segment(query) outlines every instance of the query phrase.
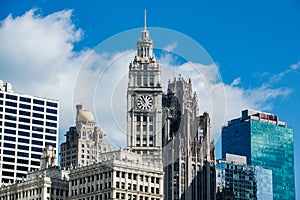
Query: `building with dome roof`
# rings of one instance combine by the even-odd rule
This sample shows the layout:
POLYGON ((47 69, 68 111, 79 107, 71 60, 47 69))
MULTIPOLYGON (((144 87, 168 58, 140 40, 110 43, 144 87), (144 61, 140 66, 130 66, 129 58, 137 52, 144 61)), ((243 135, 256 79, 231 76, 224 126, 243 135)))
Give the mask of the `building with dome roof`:
POLYGON ((105 134, 100 127, 95 124, 93 114, 89 110, 83 109, 83 105, 77 105, 76 108, 77 109, 76 116, 76 126, 72 126, 66 134, 66 142, 63 142, 61 145, 60 159, 61 167, 78 166, 83 166, 97 161, 100 153, 111 151, 109 144, 105 142, 104 137, 105 139, 105 134))

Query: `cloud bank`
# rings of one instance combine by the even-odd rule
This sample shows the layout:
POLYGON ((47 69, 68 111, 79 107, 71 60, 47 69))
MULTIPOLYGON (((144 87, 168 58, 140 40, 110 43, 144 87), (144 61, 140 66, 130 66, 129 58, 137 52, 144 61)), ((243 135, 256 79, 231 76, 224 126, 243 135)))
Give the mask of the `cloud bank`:
MULTIPOLYGON (((74 125, 73 111, 75 104, 80 103, 94 112, 98 123, 104 130, 113 147, 125 146, 126 136, 126 96, 128 64, 134 57, 136 51, 130 50, 119 52, 109 52, 100 54, 89 48, 85 48, 79 51, 74 51, 74 44, 82 40, 83 36, 83 31, 75 25, 72 19, 72 10, 64 10, 44 16, 39 15, 37 10, 30 10, 21 16, 15 17, 10 15, 0 23, 0 51, 1 73, 0 79, 12 83, 16 92, 56 99, 60 101, 61 108, 60 139, 64 140, 64 135, 69 126, 74 125)), ((239 116, 242 109, 248 108, 267 111, 272 109, 272 99, 288 96, 291 91, 286 88, 274 88, 271 81, 256 88, 240 88, 242 77, 238 77, 229 84, 218 81, 219 73, 218 66, 214 64, 207 66, 197 63, 188 62, 175 66, 172 54, 167 54, 160 59, 162 70, 162 79, 165 88, 169 78, 181 74, 186 79, 191 78, 194 89, 198 94, 201 112, 207 111, 211 113, 212 121, 212 131, 214 139, 218 138, 221 126, 229 119, 239 116)), ((289 68, 285 74, 274 75, 274 80, 300 67, 298 63, 289 68)), ((176 41, 164 49, 171 52, 177 45, 176 41)))

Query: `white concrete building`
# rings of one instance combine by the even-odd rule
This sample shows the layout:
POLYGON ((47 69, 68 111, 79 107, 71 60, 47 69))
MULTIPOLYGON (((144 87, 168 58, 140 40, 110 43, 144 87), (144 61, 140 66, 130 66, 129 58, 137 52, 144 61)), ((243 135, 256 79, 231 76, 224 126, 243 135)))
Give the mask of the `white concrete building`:
POLYGON ((160 73, 161 72, 159 63, 156 60, 153 50, 153 42, 149 36, 149 32, 146 28, 146 21, 145 23, 144 30, 142 30, 141 38, 137 42, 137 52, 135 57, 129 65, 129 79, 127 91, 127 135, 127 147, 134 151, 144 155, 156 153, 162 149, 162 94, 163 96, 160 73))
POLYGON ((23 200, 27 200, 31 199, 36 200, 66 200, 69 194, 68 191, 69 181, 68 183, 69 175, 69 170, 63 170, 53 164, 56 163, 56 157, 53 146, 47 146, 44 151, 41 160, 41 167, 39 170, 28 173, 26 178, 24 178, 13 183, 9 183, 3 184, 0 188, 0 200, 17 200, 15 199, 23 200))
POLYGON ((61 144, 60 153, 60 159, 61 167, 66 167, 90 164, 97 161, 101 152, 111 151, 110 145, 105 142, 105 134, 100 127, 95 124, 93 115, 88 109, 83 109, 83 105, 77 105, 76 108, 77 109, 76 116, 76 126, 72 126, 66 134, 66 141, 61 144))
POLYGON ((40 159, 43 149, 48 145, 55 147, 55 154, 57 155, 56 147, 58 146, 59 114, 59 101, 28 95, 20 94, 13 92, 11 84, 7 83, 5 84, 0 79, 0 144, 1 142, 0 151, 0 183, 14 182, 16 180, 20 180, 26 176, 27 172, 39 168, 40 164, 40 159))
POLYGON ((71 200, 79 199, 84 200, 101 200, 110 199, 143 200, 163 200, 163 178, 162 163, 159 161, 152 161, 144 162, 141 155, 127 150, 119 150, 101 154, 99 162, 87 166, 77 167, 70 171, 69 198, 71 200))

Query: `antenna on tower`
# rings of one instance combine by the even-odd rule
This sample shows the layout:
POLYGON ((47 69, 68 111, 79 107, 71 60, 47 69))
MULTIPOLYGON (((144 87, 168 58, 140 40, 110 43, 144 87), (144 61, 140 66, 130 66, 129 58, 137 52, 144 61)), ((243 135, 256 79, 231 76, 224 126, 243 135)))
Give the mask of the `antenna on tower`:
POLYGON ((146 30, 146 9, 144 9, 144 30, 146 30))

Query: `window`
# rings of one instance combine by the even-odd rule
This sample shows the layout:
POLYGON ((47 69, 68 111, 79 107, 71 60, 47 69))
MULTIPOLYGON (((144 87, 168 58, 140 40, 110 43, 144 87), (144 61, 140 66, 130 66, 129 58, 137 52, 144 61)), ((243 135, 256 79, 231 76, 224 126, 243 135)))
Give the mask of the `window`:
POLYGON ((30 116, 30 112, 24 111, 19 110, 19 114, 25 116, 30 116))
POLYGON ((30 162, 28 160, 18 159, 17 158, 17 163, 22 164, 28 164, 30 162))
POLYGON ((15 159, 14 158, 4 157, 3 156, 3 161, 7 162, 11 162, 14 163, 15 161, 15 159))
POLYGON ((16 133, 16 131, 15 130, 5 129, 4 128, 4 133, 11 134, 15 135, 16 133))
POLYGON ((54 136, 50 136, 46 135, 45 138, 45 139, 55 141, 56 139, 56 137, 54 136))
POLYGON ((46 126, 55 127, 57 127, 57 124, 56 123, 46 122, 46 126))
POLYGON ((29 98, 24 97, 20 97, 20 101, 31 103, 31 99, 29 98))
POLYGON ((29 157, 29 153, 23 152, 17 152, 17 155, 21 157, 29 157))
POLYGON ((56 134, 56 130, 46 128, 46 133, 56 134))
POLYGON ((42 121, 33 119, 32 122, 34 124, 40 125, 44 125, 44 122, 42 121))
MULTIPOLYGON (((25 177, 26 177, 26 174, 21 173, 17 173, 16 176, 20 178, 25 177)), ((24 171, 29 171, 27 170, 21 170, 24 171)))
POLYGON ((143 77, 143 85, 146 86, 148 85, 147 80, 147 76, 146 73, 143 77))
POLYGON ((17 110, 13 109, 5 108, 5 112, 8 113, 17 114, 17 110))
POLYGON ((35 154, 31 154, 31 158, 38 159, 40 159, 41 155, 35 154))
POLYGON ((57 114, 57 110, 47 108, 46 111, 48 113, 57 114))
POLYGON ((29 148, 30 147, 23 145, 18 145, 18 149, 21 150, 27 150, 28 152, 29 148))
POLYGON ((41 112, 44 112, 44 108, 42 107, 33 106, 33 110, 41 112))
POLYGON ((5 136, 4 135, 4 140, 8 141, 12 141, 15 142, 16 140, 16 138, 15 137, 5 136))
POLYGON ((15 144, 5 143, 4 142, 4 147, 11 148, 15 148, 15 144))
POLYGON ((8 99, 17 100, 17 96, 13 95, 6 94, 6 98, 8 99))
POLYGON ((3 154, 10 155, 15 155, 15 152, 13 151, 7 150, 3 150, 3 154))
POLYGON ((57 119, 57 117, 55 116, 46 115, 46 119, 56 121, 57 119))
POLYGON ((35 138, 41 138, 42 140, 43 136, 44 135, 33 133, 32 133, 32 137, 35 138))
POLYGON ((31 150, 37 152, 43 152, 43 149, 41 148, 35 147, 31 147, 31 150))
POLYGON ((31 135, 27 132, 22 131, 18 131, 18 133, 20 136, 24 136, 29 137, 31 135))
POLYGON ((33 99, 33 103, 35 104, 44 105, 44 101, 35 99, 33 99))
POLYGON ((43 144, 43 142, 42 141, 32 140, 32 144, 37 145, 38 145, 42 146, 43 144))
MULTIPOLYGON (((2 175, 4 176, 8 176, 13 177, 14 176, 14 172, 10 172, 2 171, 2 175)), ((4 182, 5 182, 3 179, 1 180, 4 182)))
POLYGON ((17 107, 17 103, 8 101, 6 101, 5 104, 6 106, 17 107))
POLYGON ((30 130, 30 126, 21 124, 20 123, 18 127, 20 128, 18 129, 23 129, 30 130))
POLYGON ((137 76, 137 86, 140 86, 141 84, 141 78, 138 74, 137 76))
POLYGON ((16 128, 16 124, 14 123, 6 122, 3 124, 7 127, 11 127, 16 128))
POLYGON ((19 121, 21 122, 30 123, 30 119, 26 118, 19 117, 19 121))
POLYGON ((33 126, 32 129, 34 131, 43 132, 43 128, 41 127, 37 127, 33 126))
POLYGON ((39 166, 40 164, 40 162, 36 161, 31 161, 31 165, 39 166))
POLYGON ((29 139, 18 138, 18 142, 20 143, 24 143, 29 144, 29 139))
POLYGON ((45 146, 49 146, 49 145, 53 147, 56 147, 56 144, 55 143, 45 142, 45 146))
POLYGON ((150 86, 154 86, 154 76, 152 75, 150 75, 150 86))
POLYGON ((33 117, 40 118, 44 119, 42 118, 44 118, 44 114, 37 113, 33 113, 33 117))
POLYGON ((58 106, 58 104, 53 102, 47 102, 47 106, 53 107, 57 108, 58 106))
POLYGON ((31 109, 31 105, 24 104, 20 104, 19 107, 25 109, 31 109))

